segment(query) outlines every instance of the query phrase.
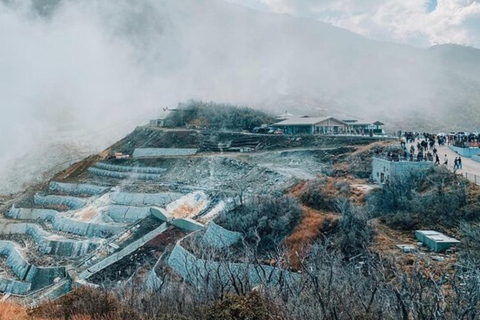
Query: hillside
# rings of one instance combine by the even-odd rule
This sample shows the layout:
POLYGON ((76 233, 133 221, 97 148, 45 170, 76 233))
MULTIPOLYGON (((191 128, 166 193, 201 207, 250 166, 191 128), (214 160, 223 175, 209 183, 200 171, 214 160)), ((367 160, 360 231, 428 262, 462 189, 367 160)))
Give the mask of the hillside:
MULTIPOLYGON (((100 154, 90 156, 57 173, 50 181, 38 184, 4 200, 0 205, 0 290, 6 303, 0 303, 0 316, 10 317, 13 312, 21 319, 189 319, 271 319, 272 315, 279 319, 331 319, 335 313, 338 319, 361 318, 416 318, 421 314, 436 314, 433 309, 455 301, 473 311, 479 303, 470 298, 478 293, 476 287, 463 296, 464 278, 476 274, 480 253, 478 248, 479 188, 441 166, 410 173, 384 185, 372 184, 372 158, 402 152, 396 140, 373 136, 251 134, 247 132, 219 130, 215 119, 223 119, 210 104, 201 114, 202 125, 195 128, 146 126, 139 127, 100 154), (417 229, 441 231, 462 240, 461 244, 445 252, 434 252, 414 238, 417 229), (398 300, 407 305, 422 305, 422 309, 410 308, 384 308, 386 301, 393 306, 398 300), (334 302, 325 305, 322 299, 326 296, 334 302), (414 251, 402 251, 401 246, 413 247, 414 251), (151 150, 146 155, 138 150, 151 150), (421 296, 415 295, 421 286, 421 296)), ((464 310, 446 306, 438 312, 446 318, 456 318, 464 310)), ((245 121, 258 114, 249 109, 239 108, 234 111, 245 115, 245 121)), ((198 124, 198 119, 191 118, 186 125, 198 124)))

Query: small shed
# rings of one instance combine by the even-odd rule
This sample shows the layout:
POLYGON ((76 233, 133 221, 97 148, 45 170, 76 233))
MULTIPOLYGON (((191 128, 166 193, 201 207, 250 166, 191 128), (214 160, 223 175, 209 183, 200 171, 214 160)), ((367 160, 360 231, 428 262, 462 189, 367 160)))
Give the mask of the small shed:
POLYGON ((430 230, 417 230, 415 234, 417 239, 424 244, 434 252, 443 252, 456 245, 460 243, 460 241, 456 239, 447 236, 442 233, 436 231, 430 230))
POLYGON ((165 120, 161 118, 157 119, 154 119, 150 120, 149 125, 155 127, 164 127, 165 123, 165 120))

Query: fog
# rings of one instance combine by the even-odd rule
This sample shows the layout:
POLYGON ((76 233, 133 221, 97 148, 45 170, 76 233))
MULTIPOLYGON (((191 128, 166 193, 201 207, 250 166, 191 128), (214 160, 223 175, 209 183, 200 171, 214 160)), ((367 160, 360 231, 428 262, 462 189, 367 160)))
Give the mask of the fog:
MULTIPOLYGON (((340 113, 389 121, 397 115, 406 117, 434 112, 437 116, 459 101, 471 103, 464 95, 475 91, 479 76, 473 72, 469 60, 459 68, 450 66, 450 58, 424 49, 373 41, 317 21, 259 12, 218 0, 38 0, 0 0, 0 132, 1 136, 0 147, 0 193, 17 190, 25 183, 42 178, 39 173, 102 149, 143 123, 159 115, 163 108, 192 98, 240 104, 277 111, 288 109, 292 113, 340 113), (467 78, 470 82, 467 93, 455 91, 467 78)), ((471 63, 479 63, 476 55, 471 63)))

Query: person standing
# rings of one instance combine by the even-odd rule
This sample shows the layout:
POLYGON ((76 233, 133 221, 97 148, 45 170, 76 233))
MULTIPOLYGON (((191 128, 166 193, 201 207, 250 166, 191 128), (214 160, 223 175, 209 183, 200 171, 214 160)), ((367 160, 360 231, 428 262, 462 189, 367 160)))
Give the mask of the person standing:
POLYGON ((454 162, 454 170, 458 169, 458 159, 459 158, 455 157, 454 162))
POLYGON ((458 157, 458 159, 457 166, 458 164, 458 169, 462 169, 462 161, 461 157, 458 157))
POLYGON ((448 158, 447 154, 445 154, 444 159, 444 165, 448 166, 448 158))
POLYGON ((438 154, 435 154, 435 160, 436 158, 435 163, 436 165, 440 165, 440 160, 438 154))

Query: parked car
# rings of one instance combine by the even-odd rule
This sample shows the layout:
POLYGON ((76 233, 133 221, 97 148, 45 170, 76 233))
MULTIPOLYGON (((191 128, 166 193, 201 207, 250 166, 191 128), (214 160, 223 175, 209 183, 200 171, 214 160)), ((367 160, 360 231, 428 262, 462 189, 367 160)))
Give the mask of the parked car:
POLYGON ((252 133, 267 134, 273 134, 278 130, 272 127, 255 127, 252 131, 252 133))

